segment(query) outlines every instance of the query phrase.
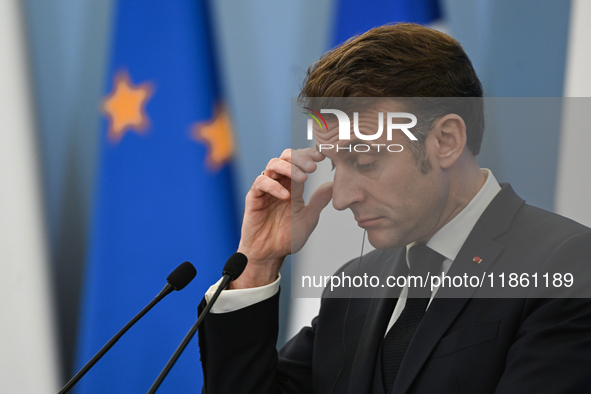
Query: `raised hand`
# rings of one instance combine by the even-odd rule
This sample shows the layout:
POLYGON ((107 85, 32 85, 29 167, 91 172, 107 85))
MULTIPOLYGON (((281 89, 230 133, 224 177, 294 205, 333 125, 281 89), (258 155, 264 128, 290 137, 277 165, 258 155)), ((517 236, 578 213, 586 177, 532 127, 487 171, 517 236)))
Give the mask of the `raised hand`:
POLYGON ((246 269, 238 279, 230 284, 230 288, 245 288, 256 287, 268 284, 276 280, 278 272, 285 257, 301 249, 318 223, 320 213, 330 200, 332 195, 332 182, 326 183, 314 191, 307 206, 303 198, 304 184, 307 179, 307 174, 315 171, 317 167, 316 163, 323 160, 325 156, 313 148, 296 150, 286 149, 279 158, 271 159, 262 174, 256 179, 246 197, 241 239, 238 251, 248 256, 249 262, 246 269))

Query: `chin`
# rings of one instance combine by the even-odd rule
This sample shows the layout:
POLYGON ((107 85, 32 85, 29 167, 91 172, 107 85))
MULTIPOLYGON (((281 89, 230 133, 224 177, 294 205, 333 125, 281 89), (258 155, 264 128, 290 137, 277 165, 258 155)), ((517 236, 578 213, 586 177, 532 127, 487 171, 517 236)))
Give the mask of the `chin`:
POLYGON ((375 249, 382 250, 390 249, 405 246, 397 237, 392 234, 388 234, 384 231, 372 230, 368 230, 367 233, 369 242, 375 249))

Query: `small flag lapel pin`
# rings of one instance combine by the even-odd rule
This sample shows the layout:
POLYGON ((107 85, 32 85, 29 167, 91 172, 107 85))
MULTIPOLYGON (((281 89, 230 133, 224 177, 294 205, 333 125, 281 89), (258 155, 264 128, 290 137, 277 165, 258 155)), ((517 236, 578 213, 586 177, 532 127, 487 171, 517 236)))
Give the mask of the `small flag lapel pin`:
POLYGON ((483 261, 480 257, 477 256, 473 258, 473 261, 479 264, 483 261))

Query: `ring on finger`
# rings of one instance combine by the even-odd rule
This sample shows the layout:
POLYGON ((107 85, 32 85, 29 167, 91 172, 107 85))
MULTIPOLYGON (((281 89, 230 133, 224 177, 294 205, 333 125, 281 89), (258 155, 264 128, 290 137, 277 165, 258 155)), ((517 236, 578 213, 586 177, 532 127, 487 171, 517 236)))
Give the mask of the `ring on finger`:
MULTIPOLYGON (((261 175, 265 176, 269 176, 265 174, 266 169, 265 171, 264 169, 261 173, 261 175)), ((279 179, 271 178, 272 179, 278 182, 279 182, 279 179)))

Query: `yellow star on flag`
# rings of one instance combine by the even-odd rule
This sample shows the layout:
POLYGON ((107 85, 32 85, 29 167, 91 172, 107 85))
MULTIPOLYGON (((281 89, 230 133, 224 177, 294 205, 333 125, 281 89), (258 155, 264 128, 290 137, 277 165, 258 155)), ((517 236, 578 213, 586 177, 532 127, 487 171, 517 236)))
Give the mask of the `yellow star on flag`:
POLYGON ((109 127, 107 135, 111 142, 118 142, 127 130, 134 130, 139 133, 144 132, 149 125, 149 119, 145 111, 146 104, 154 92, 151 84, 147 82, 134 86, 131 81, 126 71, 119 71, 114 78, 113 91, 105 99, 103 103, 103 110, 109 121, 109 127))
POLYGON ((214 110, 214 118, 207 122, 199 122, 192 127, 192 136, 197 140, 206 144, 208 148, 207 160, 207 164, 209 168, 215 171, 219 170, 232 157, 234 150, 234 144, 232 132, 230 116, 226 106, 221 105, 217 105, 214 110))

